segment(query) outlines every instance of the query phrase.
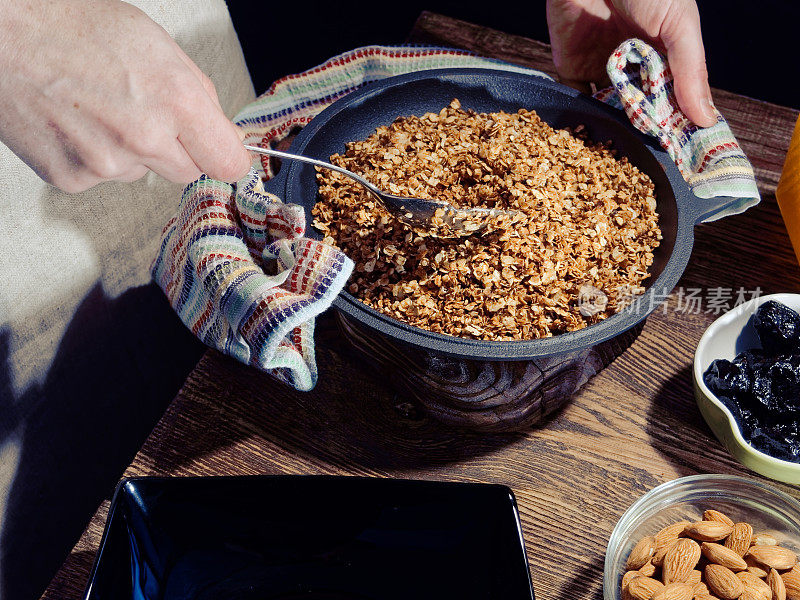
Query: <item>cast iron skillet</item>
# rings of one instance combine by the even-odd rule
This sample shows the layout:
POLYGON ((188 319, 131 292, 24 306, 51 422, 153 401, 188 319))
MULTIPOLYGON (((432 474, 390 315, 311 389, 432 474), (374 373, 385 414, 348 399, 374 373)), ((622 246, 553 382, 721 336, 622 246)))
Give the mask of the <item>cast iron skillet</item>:
MULTIPOLYGON (((630 124, 625 113, 558 83, 536 76, 496 70, 455 68, 424 71, 388 78, 368 85, 335 102, 316 117, 298 134, 289 151, 325 160, 335 153, 344 151, 346 142, 366 139, 379 125, 389 125, 397 116, 420 115, 432 111, 437 112, 457 97, 464 108, 484 112, 503 110, 509 112, 522 108, 533 109, 554 128, 584 124, 590 138, 597 141, 611 140, 614 147, 654 181, 663 239, 655 253, 647 290, 625 309, 603 321, 578 331, 541 339, 503 342, 466 339, 434 333, 410 326, 375 311, 344 290, 333 303, 336 308, 369 328, 415 346, 466 359, 501 360, 526 360, 584 349, 614 337, 642 321, 676 285, 689 260, 693 244, 693 229, 696 223, 718 212, 734 201, 730 198, 701 199, 693 195, 674 163, 653 138, 640 133, 630 124)), ((313 221, 310 211, 318 199, 314 167, 297 162, 286 165, 268 184, 268 189, 290 203, 302 205, 306 211, 309 236, 319 239, 321 235, 310 226, 313 221)))

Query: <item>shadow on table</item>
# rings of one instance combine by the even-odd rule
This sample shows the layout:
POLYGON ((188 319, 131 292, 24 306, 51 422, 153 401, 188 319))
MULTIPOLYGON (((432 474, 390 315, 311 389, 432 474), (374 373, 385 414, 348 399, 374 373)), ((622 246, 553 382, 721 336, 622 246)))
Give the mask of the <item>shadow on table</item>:
POLYGON ((72 598, 76 599, 83 597, 84 586, 87 582, 97 553, 89 550, 71 552, 64 563, 63 567, 52 581, 49 587, 50 597, 62 599, 72 598))
POLYGON ((45 378, 15 398, 9 372, 10 337, 8 331, 0 330, 0 471, 5 505, 0 504, 3 511, 0 535, 0 597, 12 599, 38 598, 68 554, 103 498, 110 496, 120 476, 204 350, 174 315, 160 290, 154 284, 135 288, 112 300, 98 285, 84 298, 70 322, 45 378))
POLYGON ((208 467, 197 467, 209 456, 237 472, 251 472, 255 468, 284 470, 317 468, 317 472, 338 472, 354 474, 389 474, 400 477, 405 469, 414 469, 414 474, 435 473, 437 466, 465 461, 459 468, 466 472, 472 468, 470 459, 490 454, 523 438, 525 433, 483 433, 448 427, 428 417, 410 399, 396 393, 388 384, 343 348, 329 314, 318 319, 317 356, 320 375, 317 387, 312 392, 298 392, 274 380, 268 375, 215 352, 206 355, 161 425, 160 441, 144 449, 155 472, 189 474, 208 471, 208 467), (180 453, 170 450, 176 440, 182 444, 180 453), (241 454, 253 452, 252 462, 246 462, 241 454))
POLYGON ((707 426, 695 402, 692 380, 692 366, 688 364, 662 384, 655 396, 649 410, 646 430, 652 440, 652 446, 674 465, 681 476, 693 475, 699 472, 720 471, 721 465, 725 465, 724 471, 735 472, 735 464, 707 426))
POLYGON ((558 593, 553 596, 557 598, 568 598, 572 600, 604 600, 603 587, 604 557, 601 557, 592 564, 586 566, 581 570, 580 574, 568 581, 558 589, 558 593))

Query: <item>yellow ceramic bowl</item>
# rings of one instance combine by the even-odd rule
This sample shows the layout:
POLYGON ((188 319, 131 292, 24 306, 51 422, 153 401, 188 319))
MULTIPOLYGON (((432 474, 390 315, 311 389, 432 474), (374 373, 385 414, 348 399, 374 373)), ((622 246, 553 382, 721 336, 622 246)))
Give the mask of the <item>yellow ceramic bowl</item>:
POLYGON ((719 440, 740 463, 755 472, 770 478, 790 484, 800 484, 800 464, 777 459, 755 449, 746 442, 732 414, 704 383, 703 375, 714 359, 731 359, 744 350, 761 347, 750 319, 760 305, 769 300, 776 300, 800 313, 800 294, 781 293, 757 298, 743 304, 721 316, 709 326, 698 344, 694 361, 694 387, 697 404, 706 422, 719 440))

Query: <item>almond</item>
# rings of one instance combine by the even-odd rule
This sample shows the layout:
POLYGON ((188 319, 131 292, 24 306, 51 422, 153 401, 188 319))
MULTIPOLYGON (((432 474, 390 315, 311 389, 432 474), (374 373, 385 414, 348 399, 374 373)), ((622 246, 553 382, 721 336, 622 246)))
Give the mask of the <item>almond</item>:
POLYGON ((734 527, 717 521, 699 521, 685 526, 684 534, 699 541, 718 541, 730 535, 734 527))
POLYGON ((662 529, 657 533, 655 535, 656 549, 669 545, 682 535, 686 526, 691 523, 688 521, 680 521, 662 529))
POLYGON ((734 600, 740 596, 744 590, 744 586, 741 580, 729 569, 721 565, 713 564, 708 564, 705 569, 705 577, 706 583, 710 591, 715 595, 725 600, 734 600))
POLYGON ((686 538, 681 538, 674 543, 667 552, 662 565, 662 581, 666 584, 677 583, 686 583, 699 560, 701 555, 701 549, 698 543, 693 540, 686 538))
POLYGON ((693 587, 685 583, 679 583, 675 582, 667 585, 660 591, 653 595, 652 600, 692 600, 693 596, 693 587))
POLYGON ((772 600, 786 600, 787 594, 785 583, 778 572, 774 568, 769 571, 766 581, 772 592, 772 600))
POLYGON ((710 592, 706 584, 702 582, 696 583, 693 587, 693 591, 694 597, 701 596, 709 596, 710 592))
POLYGON ((748 566, 747 571, 762 579, 767 577, 768 573, 765 569, 761 567, 757 561, 752 556, 746 555, 744 558, 748 566))
POLYGON ((800 558, 793 550, 781 546, 773 533, 761 533, 755 535, 751 524, 733 522, 725 513, 712 509, 703 512, 701 521, 683 521, 664 527, 654 535, 643 538, 633 547, 626 561, 627 568, 622 580, 622 600, 800 600, 800 558))
POLYGON ((671 548, 677 542, 679 538, 675 538, 665 545, 657 547, 651 560, 651 561, 656 567, 661 568, 666 554, 671 548))
POLYGON ((736 574, 746 589, 750 589, 767 600, 772 599, 772 592, 769 585, 765 581, 749 572, 744 571, 736 574))
POLYGON ((735 522, 722 512, 711 509, 707 510, 703 513, 703 521, 716 521, 724 523, 733 527, 735 522))
POLYGON ((650 560, 637 571, 642 575, 646 577, 653 577, 656 571, 656 568, 650 560))
POLYGON ((655 579, 640 576, 632 579, 624 590, 624 595, 633 600, 650 600, 654 594, 663 589, 663 584, 655 579))
POLYGON ((754 566, 748 566, 747 571, 760 579, 765 579, 768 574, 765 570, 760 567, 754 566))
POLYGON ((800 570, 796 569, 792 569, 791 571, 783 573, 780 575, 785 587, 786 595, 787 600, 800 600, 800 570))
POLYGON ((747 523, 736 523, 733 527, 732 531, 725 541, 724 545, 732 550, 741 556, 744 556, 747 552, 750 546, 753 535, 753 529, 751 525, 747 523))
POLYGON ((739 600, 765 600, 765 598, 758 590, 749 587, 745 587, 743 592, 739 598, 739 600))
POLYGON ((628 570, 638 570, 648 562, 649 562, 655 550, 655 538, 651 536, 646 536, 640 540, 632 550, 627 559, 626 566, 628 570))
POLYGON ((632 579, 641 576, 641 573, 637 570, 630 570, 632 571, 627 571, 624 575, 622 579, 622 585, 621 583, 623 589, 629 584, 632 579))
POLYGON ((747 569, 747 564, 743 558, 733 550, 718 543, 707 542, 703 542, 701 546, 702 553, 710 562, 722 565, 733 571, 741 571, 747 569))
POLYGON ((778 545, 777 539, 773 536, 769 534, 765 533, 761 533, 756 536, 753 541, 753 545, 769 546, 773 546, 778 545))
POLYGON ((749 548, 748 555, 753 557, 760 565, 780 570, 784 570, 791 569, 797 562, 797 558, 796 554, 787 548, 779 546, 760 546, 756 545, 749 548))

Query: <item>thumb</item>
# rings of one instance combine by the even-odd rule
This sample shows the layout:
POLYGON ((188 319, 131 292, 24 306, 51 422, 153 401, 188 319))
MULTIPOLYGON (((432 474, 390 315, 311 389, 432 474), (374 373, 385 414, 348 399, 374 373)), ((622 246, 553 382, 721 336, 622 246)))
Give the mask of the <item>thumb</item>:
POLYGON ((717 123, 717 116, 712 102, 701 32, 699 15, 696 4, 692 2, 680 3, 674 1, 673 6, 679 6, 677 16, 668 15, 661 32, 661 40, 666 48, 670 66, 674 79, 674 88, 679 107, 690 120, 702 127, 708 127, 717 123))
POLYGON ((212 178, 230 182, 235 182, 246 174, 251 166, 252 158, 244 147, 240 137, 240 129, 230 122, 212 100, 203 93, 202 98, 203 110, 198 110, 196 117, 185 120, 178 138, 185 149, 200 170, 212 178))

